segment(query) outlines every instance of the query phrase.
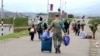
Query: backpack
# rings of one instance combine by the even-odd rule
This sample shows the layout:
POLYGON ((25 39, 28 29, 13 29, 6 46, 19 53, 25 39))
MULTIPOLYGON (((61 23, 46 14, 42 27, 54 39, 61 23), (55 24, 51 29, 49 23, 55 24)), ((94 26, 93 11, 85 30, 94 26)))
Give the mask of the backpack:
POLYGON ((48 28, 46 23, 44 23, 43 26, 44 28, 42 29, 46 30, 48 28))
POLYGON ((37 29, 38 31, 42 31, 46 29, 47 29, 47 24, 43 22, 42 22, 37 25, 37 29))
POLYGON ((42 25, 41 27, 42 22, 37 25, 37 30, 40 31, 42 30, 42 25))
POLYGON ((65 27, 64 23, 62 21, 61 26, 61 28, 64 29, 65 27))

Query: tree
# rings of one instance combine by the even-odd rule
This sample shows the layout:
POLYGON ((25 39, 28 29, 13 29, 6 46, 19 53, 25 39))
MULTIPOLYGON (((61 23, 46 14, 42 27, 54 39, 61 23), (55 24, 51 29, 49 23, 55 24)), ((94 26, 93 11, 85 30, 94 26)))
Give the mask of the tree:
POLYGON ((68 18, 74 18, 74 15, 70 14, 69 13, 68 18))

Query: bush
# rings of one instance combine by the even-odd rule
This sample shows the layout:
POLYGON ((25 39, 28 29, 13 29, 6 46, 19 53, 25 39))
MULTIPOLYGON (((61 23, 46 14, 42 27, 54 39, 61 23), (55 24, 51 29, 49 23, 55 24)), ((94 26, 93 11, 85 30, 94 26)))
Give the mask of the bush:
POLYGON ((13 26, 17 27, 21 27, 28 26, 28 18, 16 18, 14 21, 14 22, 15 25, 13 26))
POLYGON ((74 15, 73 14, 69 14, 68 17, 69 18, 74 18, 74 15))
MULTIPOLYGON (((13 24, 13 18, 11 17, 7 17, 3 19, 4 24, 13 24)), ((1 18, 0 21, 1 23, 1 18)))
POLYGON ((67 19, 71 22, 72 22, 73 18, 71 18, 67 19))
MULTIPOLYGON (((14 27, 19 27, 28 26, 28 18, 18 17, 14 20, 14 27)), ((4 24, 13 24, 13 17, 7 17, 5 18, 4 18, 3 22, 4 20, 4 24)), ((1 23, 1 19, 0 21, 1 23)))
POLYGON ((28 30, 28 27, 16 27, 14 30, 14 32, 20 32, 26 30, 28 30))

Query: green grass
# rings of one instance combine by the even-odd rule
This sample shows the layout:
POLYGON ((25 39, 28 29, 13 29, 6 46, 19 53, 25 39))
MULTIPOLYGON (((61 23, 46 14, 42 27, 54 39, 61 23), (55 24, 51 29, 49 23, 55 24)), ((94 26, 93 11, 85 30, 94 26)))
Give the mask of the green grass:
POLYGON ((24 30, 28 30, 29 26, 25 27, 16 27, 14 28, 14 32, 20 32, 24 30))
POLYGON ((23 27, 28 26, 28 19, 26 18, 16 18, 14 21, 14 26, 17 27, 23 27))
POLYGON ((74 18, 68 18, 69 21, 72 22, 74 18))
POLYGON ((0 40, 4 40, 12 38, 20 38, 21 36, 28 35, 28 31, 26 30, 24 31, 19 32, 15 33, 9 34, 8 35, 0 36, 0 40))
POLYGON ((92 19, 87 23, 92 24, 96 24, 94 23, 100 24, 100 19, 92 19))

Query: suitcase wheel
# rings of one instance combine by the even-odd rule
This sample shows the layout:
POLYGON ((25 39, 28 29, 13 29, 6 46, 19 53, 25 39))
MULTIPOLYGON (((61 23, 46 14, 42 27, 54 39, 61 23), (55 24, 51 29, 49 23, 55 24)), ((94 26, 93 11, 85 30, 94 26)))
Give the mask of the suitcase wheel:
POLYGON ((40 51, 43 52, 43 50, 40 51))
POLYGON ((51 53, 53 51, 50 50, 49 52, 51 53))

